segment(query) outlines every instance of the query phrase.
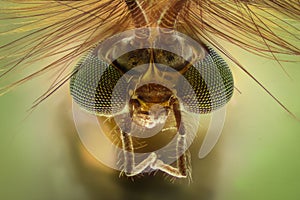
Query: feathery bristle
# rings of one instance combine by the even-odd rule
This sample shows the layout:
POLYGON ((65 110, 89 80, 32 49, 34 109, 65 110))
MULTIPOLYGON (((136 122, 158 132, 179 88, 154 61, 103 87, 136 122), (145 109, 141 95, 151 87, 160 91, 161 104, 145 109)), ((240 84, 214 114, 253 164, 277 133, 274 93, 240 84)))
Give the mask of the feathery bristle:
MULTIPOLYGON (((34 72, 10 84, 0 87, 0 95, 31 79, 51 71, 55 71, 57 76, 46 92, 42 95, 37 104, 41 102, 54 92, 72 76, 72 69, 78 59, 95 45, 116 33, 135 28, 136 24, 132 16, 133 12, 126 6, 126 1, 106 0, 38 0, 3 0, 0 12, 0 35, 2 39, 0 46, 1 57, 0 78, 3 79, 8 76, 12 76, 35 63, 43 59, 53 58, 52 62, 42 65, 34 72)), ((186 34, 200 42, 207 43, 216 48, 234 61, 234 56, 229 55, 228 51, 217 42, 216 37, 227 41, 258 55, 280 61, 279 55, 283 54, 295 56, 293 59, 300 55, 300 33, 299 29, 300 13, 300 0, 294 0, 195 0, 185 1, 183 9, 171 9, 170 6, 177 5, 174 1, 164 1, 151 0, 147 1, 138 1, 141 8, 148 18, 146 26, 157 26, 162 14, 176 12, 172 14, 176 17, 174 28, 178 31, 186 34)))

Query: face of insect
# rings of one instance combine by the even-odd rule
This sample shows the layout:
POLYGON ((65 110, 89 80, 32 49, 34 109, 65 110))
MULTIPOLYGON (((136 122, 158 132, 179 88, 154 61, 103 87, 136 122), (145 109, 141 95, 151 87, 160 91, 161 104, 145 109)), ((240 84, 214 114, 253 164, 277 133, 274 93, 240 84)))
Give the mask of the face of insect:
MULTIPOLYGON (((228 42, 260 56, 266 57, 280 62, 281 55, 299 55, 299 1, 295 0, 268 1, 222 0, 161 1, 155 0, 144 1, 138 0, 129 0, 117 1, 113 0, 57 1, 43 1, 3 0, 8 6, 0 11, 0 20, 8 21, 8 26, 1 26, 1 36, 5 36, 1 44, 1 81, 10 74, 14 75, 19 70, 24 73, 24 77, 14 80, 0 88, 0 95, 21 84, 48 71, 54 72, 55 78, 46 91, 35 103, 34 108, 70 80, 71 84, 70 88, 73 99, 82 109, 95 115, 110 141, 109 145, 119 148, 118 159, 122 166, 112 166, 130 176, 157 170, 178 178, 188 177, 191 172, 188 154, 188 149, 197 128, 200 114, 216 111, 228 102, 233 92, 233 78, 226 63, 214 49, 226 56, 237 65, 240 70, 253 80, 286 111, 293 115, 266 87, 239 62, 238 53, 233 51, 221 42, 228 42), (33 71, 24 71, 35 62, 38 68, 33 71), (18 34, 9 38, 9 33, 18 34), (191 120, 191 115, 196 116, 195 120, 191 120), (80 63, 74 63, 81 57, 80 63), (170 151, 174 154, 164 154, 170 151), (44 63, 39 62, 46 59, 44 63)), ((249 69, 254 65, 250 58, 249 69)), ((288 57, 281 60, 294 60, 288 57)))
POLYGON ((169 113, 172 104, 171 99, 173 95, 171 91, 167 88, 163 86, 156 84, 150 84, 144 85, 138 88, 134 92, 135 94, 131 96, 131 98, 129 102, 130 112, 132 116, 132 120, 134 123, 147 128, 152 128, 160 124, 164 124, 169 113))
POLYGON ((190 172, 185 152, 188 147, 186 139, 189 135, 186 130, 187 124, 183 123, 182 112, 198 114, 207 113, 222 107, 231 98, 233 91, 233 79, 230 71, 224 60, 212 49, 202 45, 182 34, 169 30, 167 38, 166 34, 167 30, 153 28, 146 31, 152 35, 145 42, 129 35, 134 35, 142 29, 132 30, 131 34, 127 32, 113 37, 100 44, 83 58, 75 68, 70 87, 74 101, 84 109, 97 115, 114 118, 118 127, 119 138, 122 144, 124 161, 123 170, 129 176, 133 176, 143 172, 147 169, 156 170, 158 169, 178 178, 187 177, 190 172), (134 158, 135 147, 132 137, 134 130, 138 132, 147 132, 148 137, 153 136, 161 130, 174 127, 177 133, 177 141, 174 150, 178 159, 176 168, 168 164, 155 153, 149 154, 141 163, 136 165, 134 158), (175 119, 173 123, 166 123, 171 117, 175 119), (172 46, 169 42, 171 37, 172 46))

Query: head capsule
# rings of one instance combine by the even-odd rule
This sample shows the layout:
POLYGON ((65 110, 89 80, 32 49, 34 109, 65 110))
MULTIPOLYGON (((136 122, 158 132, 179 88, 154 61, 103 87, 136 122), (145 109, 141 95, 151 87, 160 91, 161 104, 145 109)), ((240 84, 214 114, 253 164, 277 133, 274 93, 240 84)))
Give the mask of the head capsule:
MULTIPOLYGON (((160 85, 164 85, 172 92, 172 96, 176 96, 183 105, 184 109, 190 112, 197 113, 207 113, 222 107, 231 97, 233 93, 233 78, 230 69, 224 60, 211 48, 198 43, 185 35, 175 31, 169 32, 160 28, 147 28, 150 32, 150 36, 146 42, 136 41, 133 31, 127 31, 109 38, 98 45, 93 49, 79 62, 75 68, 74 74, 71 80, 70 88, 72 97, 81 107, 90 112, 100 115, 110 115, 120 112, 124 109, 139 87, 147 83, 154 82, 160 85), (137 68, 142 65, 144 68, 137 68), (172 43, 169 42, 172 37, 172 43)), ((171 95, 167 92, 165 98, 166 98, 171 95)), ((155 101, 155 95, 152 95, 153 101, 155 101)), ((157 98, 164 98, 158 95, 157 98)))

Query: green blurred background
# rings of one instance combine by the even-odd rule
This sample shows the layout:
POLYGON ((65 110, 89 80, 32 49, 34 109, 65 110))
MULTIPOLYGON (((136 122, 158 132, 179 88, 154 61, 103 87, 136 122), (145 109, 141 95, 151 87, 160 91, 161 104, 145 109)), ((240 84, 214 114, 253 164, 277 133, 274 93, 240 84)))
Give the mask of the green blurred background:
MULTIPOLYGON (((187 199, 222 200, 280 200, 284 199, 293 200, 300 199, 300 122, 294 119, 285 111, 265 92, 246 75, 236 67, 232 65, 236 86, 242 93, 235 92, 234 96, 227 107, 227 116, 224 129, 220 139, 213 151, 205 158, 201 160, 197 157, 201 142, 200 136, 191 147, 193 174, 193 181, 190 185, 185 182, 172 183, 161 175, 139 178, 134 181, 123 177, 119 178, 118 173, 104 166, 91 157, 81 144, 77 135, 72 118, 71 101, 67 85, 48 99, 30 114, 26 111, 32 103, 48 86, 50 77, 45 76, 29 82, 5 95, 0 97, 0 199, 15 200, 27 199, 34 200, 46 200, 54 199, 58 200, 131 199, 187 199)), ((227 44, 230 51, 239 61, 296 115, 300 118, 300 70, 299 63, 282 63, 291 78, 286 75, 275 61, 259 58, 227 44)), ((2 87, 10 79, 1 82, 2 87)), ((205 123, 199 132, 205 131, 205 123)))

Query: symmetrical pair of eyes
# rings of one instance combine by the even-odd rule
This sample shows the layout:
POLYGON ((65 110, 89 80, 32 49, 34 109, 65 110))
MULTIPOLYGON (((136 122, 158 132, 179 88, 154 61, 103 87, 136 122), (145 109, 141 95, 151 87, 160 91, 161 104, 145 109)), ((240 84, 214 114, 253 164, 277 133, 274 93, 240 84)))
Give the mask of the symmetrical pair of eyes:
POLYGON ((108 115, 112 114, 112 107, 118 106, 116 112, 121 111, 129 101, 130 97, 129 91, 127 85, 135 79, 139 79, 143 75, 150 65, 154 65, 158 71, 150 76, 154 76, 153 81, 155 81, 155 77, 163 76, 164 81, 174 83, 174 95, 182 101, 185 110, 195 113, 207 113, 219 108, 229 101, 233 93, 233 78, 230 69, 224 60, 210 47, 202 46, 205 50, 205 57, 196 59, 195 64, 186 60, 181 56, 169 51, 163 49, 147 48, 137 49, 128 52, 116 58, 110 63, 104 60, 99 54, 99 49, 96 48, 89 52, 77 65, 74 70, 74 74, 71 80, 70 90, 74 100, 83 108, 88 111, 100 115, 108 115), (179 74, 188 84, 180 84, 176 83, 178 78, 172 74, 179 74), (124 95, 119 95, 117 99, 112 100, 113 94, 116 90, 124 95), (134 72, 140 66, 145 66, 144 72, 134 72), (129 72, 132 72, 127 80, 121 78, 129 72), (115 88, 117 82, 119 87, 115 88), (123 83, 118 83, 123 80, 123 83))
MULTIPOLYGON (((2 36, 12 33, 20 33, 19 37, 12 37, 7 41, 3 41, 1 48, 3 71, 1 70, 1 78, 18 68, 30 65, 34 61, 53 56, 55 60, 51 63, 45 64, 38 70, 22 79, 2 88, 1 93, 8 91, 14 87, 21 84, 30 79, 51 70, 58 70, 58 77, 41 98, 40 102, 48 97, 71 77, 63 74, 73 66, 71 63, 89 50, 97 43, 117 33, 134 28, 147 27, 154 25, 161 27, 174 29, 186 34, 200 42, 205 40, 210 45, 216 47, 238 64, 234 59, 234 55, 230 55, 226 48, 221 45, 216 38, 220 38, 257 54, 274 59, 278 54, 299 55, 299 31, 298 27, 300 6, 298 0, 264 1, 235 0, 221 1, 202 1, 198 0, 184 1, 150 1, 128 0, 121 1, 107 0, 97 1, 93 0, 79 1, 51 1, 51 5, 46 1, 25 1, 18 0, 5 4, 1 12, 0 20, 8 25, 3 26, 2 36)), ((148 56, 146 50, 138 50, 133 53, 141 56, 134 56, 130 58, 119 59, 117 69, 125 71, 141 63, 145 63, 148 58, 141 59, 148 56)), ((155 63, 167 63, 176 70, 186 69, 186 62, 180 58, 163 51, 155 56, 155 63)), ((247 73, 247 71, 239 65, 242 70, 247 73)))

